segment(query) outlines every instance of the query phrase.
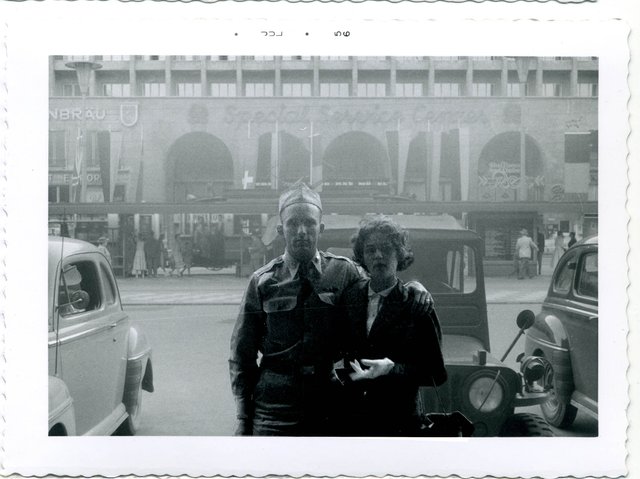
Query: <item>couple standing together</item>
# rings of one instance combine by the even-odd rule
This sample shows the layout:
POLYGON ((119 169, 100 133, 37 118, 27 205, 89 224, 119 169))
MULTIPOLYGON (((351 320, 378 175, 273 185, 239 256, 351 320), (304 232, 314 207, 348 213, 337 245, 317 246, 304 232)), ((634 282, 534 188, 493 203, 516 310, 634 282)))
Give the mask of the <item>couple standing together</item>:
POLYGON ((351 260, 317 250, 317 241, 323 231, 321 199, 317 193, 301 183, 281 195, 279 202, 280 224, 277 231, 285 239, 285 253, 251 275, 231 340, 230 375, 237 408, 237 435, 319 436, 323 435, 388 436, 410 436, 419 434, 418 387, 443 384, 446 374, 440 346, 441 331, 430 294, 418 283, 403 284, 395 274, 411 264, 413 257, 405 232, 388 218, 376 217, 361 224, 354 245, 354 258, 367 273, 362 272, 351 260))

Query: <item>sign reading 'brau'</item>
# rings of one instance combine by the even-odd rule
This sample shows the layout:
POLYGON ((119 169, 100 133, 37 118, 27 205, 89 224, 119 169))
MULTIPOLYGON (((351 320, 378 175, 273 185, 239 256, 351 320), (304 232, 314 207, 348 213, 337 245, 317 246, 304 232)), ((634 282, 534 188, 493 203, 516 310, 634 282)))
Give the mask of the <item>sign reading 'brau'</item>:
MULTIPOLYGON (((105 108, 89 107, 83 109, 79 107, 71 108, 53 108, 49 110, 50 120, 71 121, 81 121, 85 120, 96 121, 102 121, 106 119, 109 112, 112 117, 114 112, 109 111, 105 108)), ((118 112, 118 117, 122 125, 128 127, 132 127, 137 123, 139 115, 138 103, 124 103, 119 105, 118 112)))
POLYGON ((92 120, 104 120, 106 117, 106 109, 102 108, 88 108, 84 109, 78 108, 54 108, 49 110, 50 119, 54 120, 71 121, 92 120))
POLYGON ((396 126, 398 122, 406 121, 416 124, 437 124, 460 123, 465 124, 488 123, 489 119, 483 110, 468 110, 434 109, 424 105, 419 105, 406 109, 396 109, 386 108, 379 104, 375 104, 364 107, 336 107, 325 105, 315 108, 308 106, 291 107, 284 105, 269 109, 245 109, 232 105, 225 108, 224 122, 231 125, 235 124, 239 126, 250 122, 254 124, 271 123, 305 123, 310 121, 323 122, 334 124, 384 125, 388 124, 396 126))

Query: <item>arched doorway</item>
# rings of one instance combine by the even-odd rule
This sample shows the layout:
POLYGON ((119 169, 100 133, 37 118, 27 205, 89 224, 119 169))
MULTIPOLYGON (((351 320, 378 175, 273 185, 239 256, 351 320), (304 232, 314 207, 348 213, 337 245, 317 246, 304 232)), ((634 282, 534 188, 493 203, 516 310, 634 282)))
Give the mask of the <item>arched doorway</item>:
POLYGON ((174 142, 169 151, 167 159, 169 178, 169 185, 170 197, 176 202, 182 202, 224 195, 225 190, 233 185, 233 160, 229 150, 222 140, 210 134, 202 132, 192 132, 184 135, 174 142))
POLYGON ((302 139, 284 131, 280 131, 277 146, 273 133, 266 133, 260 136, 258 142, 258 152, 256 174, 256 187, 270 187, 277 173, 279 178, 278 184, 281 188, 300 180, 309 182, 310 164, 311 159, 309 150, 302 139))
POLYGON ((349 132, 339 136, 328 145, 323 156, 323 182, 325 187, 345 187, 359 186, 366 187, 385 186, 389 184, 389 160, 387 152, 383 144, 377 139, 371 135, 363 132, 349 132))
MULTIPOLYGON (((478 163, 479 191, 479 199, 486 201, 514 201, 523 198, 517 198, 520 187, 520 133, 516 131, 511 131, 499 134, 492 138, 483 148, 478 163)), ((542 175, 543 171, 542 153, 536 141, 531 136, 525 135, 525 172, 528 189, 527 200, 542 199, 544 184, 542 175)))

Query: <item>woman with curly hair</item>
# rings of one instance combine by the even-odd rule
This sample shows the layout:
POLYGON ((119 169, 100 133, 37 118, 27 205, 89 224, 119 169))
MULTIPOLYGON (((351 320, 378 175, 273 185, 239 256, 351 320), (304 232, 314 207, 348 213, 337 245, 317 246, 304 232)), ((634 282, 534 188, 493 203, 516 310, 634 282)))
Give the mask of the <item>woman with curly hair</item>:
POLYGON ((369 274, 370 278, 361 280, 345 292, 344 301, 348 326, 345 361, 351 367, 344 386, 345 398, 338 407, 337 422, 340 426, 339 434, 354 436, 412 436, 419 433, 418 390, 420 386, 435 386, 443 383, 447 376, 441 350, 441 328, 434 309, 415 314, 411 312, 412 301, 403 282, 397 276, 397 272, 407 268, 413 263, 413 253, 409 244, 407 232, 385 215, 364 219, 355 238, 353 248, 354 258, 369 274))

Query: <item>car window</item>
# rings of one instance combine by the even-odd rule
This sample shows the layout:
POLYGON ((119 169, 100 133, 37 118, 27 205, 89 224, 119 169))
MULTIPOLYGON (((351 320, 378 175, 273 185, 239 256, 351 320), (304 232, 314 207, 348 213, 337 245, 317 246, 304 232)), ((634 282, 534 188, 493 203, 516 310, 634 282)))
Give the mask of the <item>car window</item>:
POLYGON ((574 254, 567 258, 567 259, 558 271, 554 279, 553 286, 553 291, 556 293, 565 294, 569 292, 574 278, 576 267, 576 262, 577 256, 574 254))
POLYGON ((101 263, 100 267, 102 274, 103 278, 103 282, 105 286, 105 301, 107 304, 111 304, 115 303, 116 299, 116 290, 113 277, 111 273, 105 265, 101 263))
POLYGON ((59 282, 58 303, 59 312, 64 317, 71 317, 92 310, 98 309, 102 303, 101 298, 99 277, 96 265, 93 261, 86 260, 67 263, 63 268, 59 282))
POLYGON ((410 268, 401 275, 404 279, 419 279, 430 292, 437 294, 452 294, 471 293, 476 290, 476 261, 474 249, 466 245, 451 243, 441 243, 416 241, 411 243, 414 254, 414 262, 410 268))
POLYGON ((598 256, 597 252, 585 254, 583 257, 580 269, 576 291, 578 295, 597 299, 598 295, 598 256))

